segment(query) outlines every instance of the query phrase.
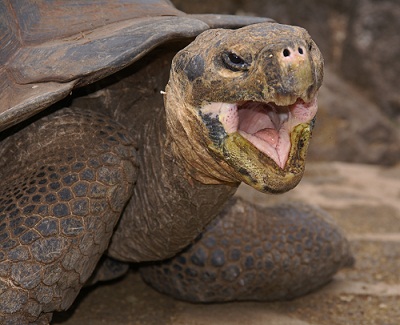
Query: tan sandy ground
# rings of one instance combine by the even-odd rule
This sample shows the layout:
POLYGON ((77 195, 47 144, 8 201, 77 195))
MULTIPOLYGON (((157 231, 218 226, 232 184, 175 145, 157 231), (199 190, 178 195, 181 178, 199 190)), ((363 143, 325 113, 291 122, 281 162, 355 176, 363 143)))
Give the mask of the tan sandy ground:
POLYGON ((210 325, 260 324, 283 325, 400 325, 400 166, 394 168, 338 163, 308 163, 306 176, 296 189, 284 195, 267 197, 244 186, 239 190, 239 194, 259 204, 270 204, 274 202, 300 201, 320 205, 331 213, 350 238, 357 262, 354 267, 340 272, 331 284, 317 292, 290 302, 266 303, 257 303, 253 302, 200 305, 181 302, 158 293, 145 285, 136 273, 132 272, 122 280, 102 285, 84 290, 72 311, 55 315, 53 324, 74 325, 108 324, 113 325, 149 324, 210 325))

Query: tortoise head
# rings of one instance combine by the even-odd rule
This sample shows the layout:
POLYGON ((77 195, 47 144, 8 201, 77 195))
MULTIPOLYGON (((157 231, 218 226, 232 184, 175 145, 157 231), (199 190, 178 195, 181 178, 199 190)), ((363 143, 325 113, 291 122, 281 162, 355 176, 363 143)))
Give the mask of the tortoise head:
POLYGON ((176 142, 175 154, 182 157, 190 174, 197 179, 205 183, 230 182, 244 182, 261 191, 275 193, 287 191, 297 185, 304 173, 305 159, 317 108, 317 92, 323 79, 323 59, 316 45, 305 30, 301 28, 273 23, 264 23, 249 26, 236 30, 225 30, 219 29, 207 31, 198 36, 196 40, 176 55, 172 64, 170 80, 167 87, 165 100, 168 125, 176 142))

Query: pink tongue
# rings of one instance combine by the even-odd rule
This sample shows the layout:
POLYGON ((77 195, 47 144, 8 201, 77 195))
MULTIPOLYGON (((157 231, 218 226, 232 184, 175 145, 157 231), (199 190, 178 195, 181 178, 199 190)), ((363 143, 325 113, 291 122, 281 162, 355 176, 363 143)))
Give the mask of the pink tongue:
POLYGON ((279 134, 277 130, 275 129, 270 128, 266 128, 259 131, 254 134, 253 135, 263 140, 271 145, 275 148, 277 146, 279 138, 279 134))

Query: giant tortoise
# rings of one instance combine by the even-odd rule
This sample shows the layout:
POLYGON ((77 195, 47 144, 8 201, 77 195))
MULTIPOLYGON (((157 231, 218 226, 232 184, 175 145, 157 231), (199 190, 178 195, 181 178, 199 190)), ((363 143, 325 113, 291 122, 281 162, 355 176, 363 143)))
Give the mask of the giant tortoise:
POLYGON ((85 284, 117 277, 127 271, 129 263, 146 262, 141 272, 145 280, 160 291, 194 302, 289 299, 309 292, 329 281, 337 270, 351 260, 348 243, 329 217, 319 209, 299 204, 289 204, 263 209, 232 197, 241 181, 264 193, 282 193, 297 185, 303 174, 306 155, 317 109, 317 93, 323 78, 323 61, 318 48, 304 29, 275 23, 271 19, 212 15, 188 15, 176 9, 167 0, 131 1, 38 0, 0 2, 0 129, 0 172, 2 183, 0 195, 0 324, 48 324, 54 311, 67 309, 85 284))

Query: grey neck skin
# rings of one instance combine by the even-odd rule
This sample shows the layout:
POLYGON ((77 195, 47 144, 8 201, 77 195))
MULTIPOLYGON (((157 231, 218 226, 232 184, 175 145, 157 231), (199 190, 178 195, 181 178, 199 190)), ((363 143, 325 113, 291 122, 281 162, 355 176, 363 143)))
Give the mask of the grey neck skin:
POLYGON ((133 195, 122 216, 114 234, 107 254, 119 260, 132 262, 158 260, 173 256, 189 244, 202 232, 204 228, 216 215, 220 210, 225 202, 233 195, 237 187, 232 185, 205 185, 188 176, 180 162, 172 156, 171 146, 174 139, 166 131, 165 112, 161 109, 152 120, 144 127, 139 139, 140 171, 133 195))

